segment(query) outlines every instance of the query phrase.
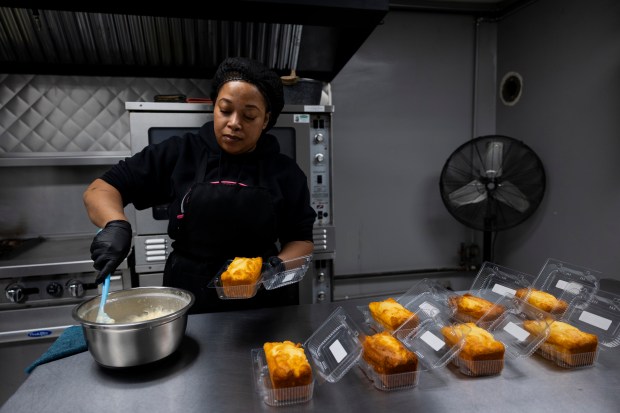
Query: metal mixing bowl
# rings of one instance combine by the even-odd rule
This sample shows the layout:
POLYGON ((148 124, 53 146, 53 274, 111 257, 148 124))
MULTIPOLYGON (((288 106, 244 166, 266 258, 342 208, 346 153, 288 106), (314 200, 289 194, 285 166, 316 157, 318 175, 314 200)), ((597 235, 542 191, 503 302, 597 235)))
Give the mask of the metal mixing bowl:
POLYGON ((101 296, 95 297, 76 306, 71 314, 82 326, 89 351, 95 360, 102 366, 115 368, 136 366, 156 361, 165 358, 176 350, 184 337, 187 321, 187 312, 194 303, 193 293, 181 289, 166 287, 139 287, 109 293, 105 308, 106 313, 113 319, 115 323, 100 323, 96 322, 101 296))

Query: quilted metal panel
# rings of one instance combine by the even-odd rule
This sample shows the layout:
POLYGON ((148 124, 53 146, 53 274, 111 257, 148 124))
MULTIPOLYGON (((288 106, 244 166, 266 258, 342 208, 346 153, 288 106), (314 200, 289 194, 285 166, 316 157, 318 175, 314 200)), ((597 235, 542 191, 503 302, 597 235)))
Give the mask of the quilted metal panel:
POLYGON ((211 81, 202 79, 93 77, 5 74, 0 74, 0 156, 9 157, 13 154, 38 156, 61 153, 99 155, 114 153, 130 153, 129 117, 125 109, 125 101, 152 101, 156 94, 183 94, 190 97, 208 97, 211 81))

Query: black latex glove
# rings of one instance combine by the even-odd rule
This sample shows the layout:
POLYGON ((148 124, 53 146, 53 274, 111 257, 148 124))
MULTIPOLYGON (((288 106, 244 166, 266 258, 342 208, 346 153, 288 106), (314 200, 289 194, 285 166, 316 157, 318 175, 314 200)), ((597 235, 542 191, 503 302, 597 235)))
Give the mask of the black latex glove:
POLYGON ((267 263, 269 265, 270 269, 272 275, 275 275, 285 271, 286 270, 285 266, 280 258, 276 256, 273 256, 268 258, 267 263))
POLYGON ((105 279, 107 275, 113 273, 116 269, 128 255, 131 247, 132 231, 130 223, 123 220, 115 220, 109 222, 94 238, 90 248, 91 258, 94 262, 94 268, 100 271, 95 280, 96 284, 102 283, 105 279))

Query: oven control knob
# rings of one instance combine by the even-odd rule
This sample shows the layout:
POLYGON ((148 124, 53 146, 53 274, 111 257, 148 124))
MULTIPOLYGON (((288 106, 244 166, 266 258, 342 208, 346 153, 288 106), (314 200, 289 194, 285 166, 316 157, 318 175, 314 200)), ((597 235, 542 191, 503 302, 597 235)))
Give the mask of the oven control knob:
POLYGON ((324 155, 321 153, 319 153, 315 155, 315 160, 318 164, 319 163, 323 162, 324 158, 324 155))
POLYGON ((63 287, 60 283, 56 282, 52 282, 46 286, 46 291, 50 296, 57 297, 61 297, 63 294, 63 287))
POLYGON ((16 284, 15 284, 8 286, 5 291, 6 296, 8 300, 14 303, 20 303, 24 301, 26 296, 26 295, 22 287, 16 284))
POLYGON ((324 138, 323 134, 319 133, 314 136, 314 141, 316 144, 320 144, 320 143, 324 142, 324 138))
POLYGON ((320 301, 324 301, 325 299, 325 292, 323 291, 319 291, 321 292, 318 292, 317 296, 317 300, 320 301))
POLYGON ((72 297, 81 297, 84 295, 85 291, 83 283, 77 280, 70 280, 67 284, 67 286, 69 293, 72 297))

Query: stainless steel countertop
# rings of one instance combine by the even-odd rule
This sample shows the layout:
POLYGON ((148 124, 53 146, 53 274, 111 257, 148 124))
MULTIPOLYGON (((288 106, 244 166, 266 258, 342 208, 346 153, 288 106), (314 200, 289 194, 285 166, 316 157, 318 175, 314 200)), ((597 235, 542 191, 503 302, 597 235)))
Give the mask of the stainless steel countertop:
POLYGON ((194 315, 189 316, 186 336, 178 351, 166 359, 152 365, 128 369, 113 370, 99 367, 88 352, 39 366, 11 398, 0 409, 0 413, 39 412, 99 412, 124 411, 156 413, 177 411, 198 412, 352 412, 436 412, 463 411, 520 413, 554 411, 565 413, 589 411, 598 413, 617 412, 620 405, 620 348, 602 350, 594 366, 571 370, 563 369, 535 354, 528 358, 507 362, 501 375, 490 377, 467 377, 450 365, 437 371, 431 381, 422 376, 416 388, 389 392, 378 391, 356 366, 338 382, 316 385, 310 402, 289 407, 271 407, 264 403, 255 391, 250 353, 252 348, 260 348, 265 341, 289 340, 303 342, 324 322, 334 309, 341 305, 356 322, 362 322, 362 316, 356 307, 371 300, 366 299, 248 311, 194 315))

